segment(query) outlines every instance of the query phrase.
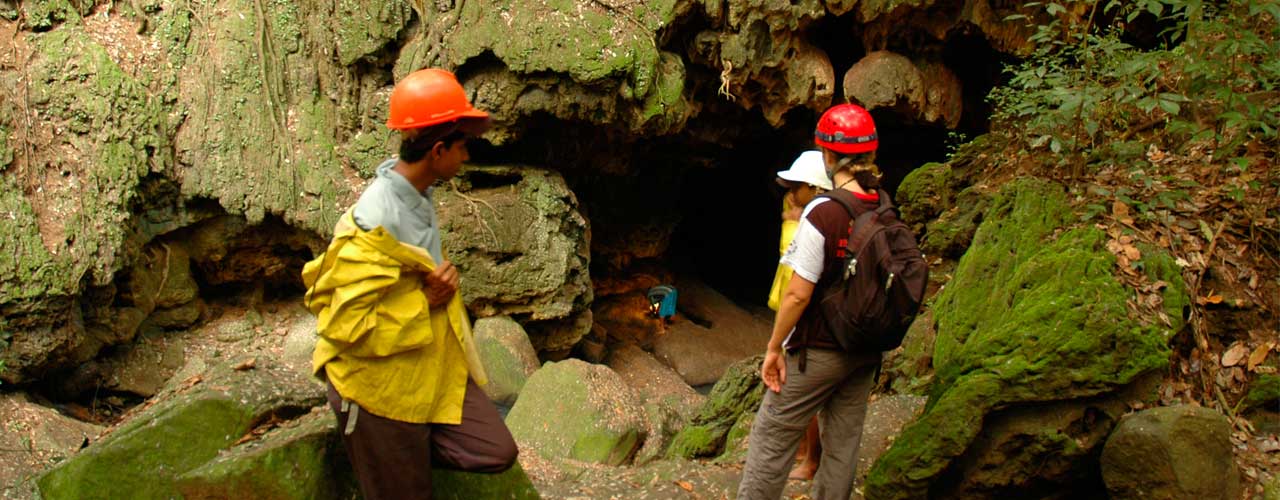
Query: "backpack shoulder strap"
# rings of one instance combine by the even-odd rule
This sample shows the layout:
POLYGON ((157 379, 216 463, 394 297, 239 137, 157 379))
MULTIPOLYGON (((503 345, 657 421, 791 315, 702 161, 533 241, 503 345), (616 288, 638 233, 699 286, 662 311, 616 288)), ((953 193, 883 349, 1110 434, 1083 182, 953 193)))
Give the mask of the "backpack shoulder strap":
POLYGON ((879 201, 879 205, 875 210, 878 214, 883 215, 890 213, 895 213, 896 207, 887 192, 883 190, 878 190, 877 192, 879 201))
POLYGON ((875 210, 866 210, 853 193, 843 189, 836 189, 820 195, 838 202, 844 208, 851 218, 850 236, 846 246, 850 256, 857 256, 879 227, 879 218, 887 211, 891 211, 893 206, 886 192, 879 191, 880 207, 875 210))
POLYGON ((841 189, 836 189, 817 196, 820 198, 825 198, 833 200, 843 207, 851 220, 855 219, 865 211, 861 205, 851 192, 841 189))

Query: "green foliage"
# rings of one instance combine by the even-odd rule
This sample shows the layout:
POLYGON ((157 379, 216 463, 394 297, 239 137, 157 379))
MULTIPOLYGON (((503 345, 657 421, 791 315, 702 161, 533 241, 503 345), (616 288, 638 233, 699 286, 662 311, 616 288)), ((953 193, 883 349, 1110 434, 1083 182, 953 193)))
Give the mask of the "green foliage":
POLYGON ((1280 62, 1273 55, 1280 52, 1280 5, 1268 0, 1234 0, 1211 5, 1198 0, 1142 0, 1134 2, 1081 0, 1057 2, 1029 2, 1023 6, 1029 12, 1009 17, 1036 23, 1035 49, 1028 59, 1008 69, 1008 85, 994 90, 990 98, 996 109, 995 119, 1006 123, 1025 151, 1046 150, 1058 156, 1057 167, 1069 167, 1079 175, 1089 166, 1112 163, 1142 164, 1144 146, 1133 141, 1136 134, 1163 124, 1170 133, 1166 139, 1171 146, 1184 147, 1196 140, 1211 140, 1215 160, 1225 160, 1222 169, 1244 169, 1249 162, 1232 160, 1251 139, 1275 140, 1280 126, 1280 105, 1272 94, 1280 82, 1280 62), (1161 36, 1173 44, 1145 52, 1123 41, 1125 26, 1144 14, 1154 15, 1167 28, 1161 36), (1110 25, 1097 25, 1097 19, 1112 19, 1110 25))

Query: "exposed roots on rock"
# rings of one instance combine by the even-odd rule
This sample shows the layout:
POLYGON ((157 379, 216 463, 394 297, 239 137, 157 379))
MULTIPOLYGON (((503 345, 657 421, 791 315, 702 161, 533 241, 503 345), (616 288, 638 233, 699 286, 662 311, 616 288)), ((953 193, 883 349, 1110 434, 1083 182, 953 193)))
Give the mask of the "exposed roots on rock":
POLYGON ((493 239, 496 247, 500 242, 496 234, 480 214, 478 205, 482 204, 489 209, 496 217, 500 213, 489 203, 485 200, 467 195, 460 190, 454 178, 449 181, 451 187, 460 198, 467 202, 468 210, 468 214, 476 217, 480 224, 493 239))
POLYGON ((736 101, 737 96, 731 93, 730 88, 731 78, 731 74, 733 67, 732 62, 726 60, 722 61, 724 68, 720 75, 720 86, 718 90, 719 95, 726 97, 731 102, 736 101))

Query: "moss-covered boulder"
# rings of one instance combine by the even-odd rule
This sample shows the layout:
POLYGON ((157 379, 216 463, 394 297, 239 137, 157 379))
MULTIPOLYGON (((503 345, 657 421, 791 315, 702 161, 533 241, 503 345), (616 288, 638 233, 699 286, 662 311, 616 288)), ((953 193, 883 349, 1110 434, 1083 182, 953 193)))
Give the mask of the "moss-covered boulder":
MULTIPOLYGON (((342 446, 335 418, 326 404, 297 419, 288 421, 259 438, 233 448, 221 454, 215 459, 178 477, 177 486, 185 499, 267 498, 276 499, 319 500, 357 498, 359 488, 342 446)), ((468 473, 435 468, 432 472, 434 498, 464 500, 484 498, 522 500, 540 498, 528 477, 518 463, 508 470, 497 474, 468 473)))
POLYGON ((1231 440, 1232 424, 1227 417, 1213 410, 1196 406, 1179 406, 1154 408, 1125 416, 1107 441, 1101 457, 1101 470, 1111 499, 1178 499, 1191 498, 1211 500, 1241 499, 1241 488, 1239 472, 1235 464, 1231 440))
POLYGON ((1273 478, 1264 485, 1263 496, 1263 500, 1280 500, 1280 475, 1271 477, 1273 478))
POLYGON ((234 447, 206 463, 177 477, 176 486, 184 499, 266 498, 284 500, 321 500, 350 498, 355 491, 353 477, 339 442, 336 419, 327 406, 322 406, 297 419, 289 421, 259 438, 234 447))
POLYGON ((501 473, 493 474, 468 473, 437 468, 432 470, 433 498, 444 500, 498 499, 507 500, 538 500, 540 496, 520 464, 516 462, 510 469, 501 473))
POLYGON ((969 175, 989 141, 986 135, 962 147, 949 163, 928 163, 908 173, 899 186, 896 197, 904 222, 916 228, 921 235, 920 244, 921 250, 927 255, 958 259, 968 247, 988 205, 990 196, 984 189, 969 185, 969 175))
POLYGON ((448 255, 466 278, 461 288, 467 307, 477 317, 508 315, 521 320, 535 348, 541 351, 566 351, 591 329, 591 314, 588 306, 593 298, 588 269, 590 258, 589 228, 586 220, 578 211, 577 200, 558 173, 543 169, 511 166, 470 167, 445 190, 438 193, 439 211, 448 255))
POLYGON ((606 361, 607 366, 614 370, 637 394, 643 403, 647 424, 647 437, 635 460, 638 465, 663 457, 674 436, 694 415, 706 398, 692 389, 677 373, 634 344, 621 344, 613 347, 606 361))
MULTIPOLYGON (((49 369, 89 360, 101 347, 130 340, 146 313, 104 307, 116 302, 111 285, 117 271, 131 260, 128 246, 130 209, 139 202, 136 190, 146 175, 168 164, 161 152, 168 147, 167 124, 160 100, 148 92, 146 80, 121 67, 84 27, 74 23, 46 33, 21 33, 24 71, 0 73, 0 79, 7 88, 25 88, 24 106, 0 105, 0 123, 18 155, 5 155, 13 165, 0 180, 0 209, 10 216, 0 218, 0 231, 8 235, 0 243, 0 330, 11 344, 1 357, 8 368, 2 376, 10 382, 25 381, 49 369), (78 320, 69 317, 83 291, 101 286, 78 320), (29 124, 39 115, 40 132, 17 124, 29 124)), ((33 2, 53 8, 67 2, 33 2)), ((130 300, 120 299, 120 306, 132 305, 130 300)))
POLYGON ((635 133, 667 134, 680 128, 696 111, 685 94, 686 72, 681 56, 659 50, 659 32, 674 22, 678 2, 671 0, 614 5, 556 0, 517 1, 485 0, 426 6, 419 14, 429 20, 422 36, 411 39, 401 51, 394 73, 401 76, 419 67, 435 65, 459 69, 466 86, 475 93, 477 106, 493 112, 497 128, 488 138, 500 144, 520 135, 519 120, 544 112, 565 120, 608 123, 635 133))
POLYGON ((41 495, 48 500, 83 498, 167 498, 180 496, 177 480, 183 474, 196 469, 213 460, 256 426, 277 414, 286 414, 317 406, 324 401, 321 389, 305 376, 261 359, 254 370, 236 371, 231 363, 213 368, 193 385, 181 385, 173 393, 161 395, 159 403, 146 409, 110 434, 38 478, 41 495))
POLYGON ((1265 407, 1268 403, 1272 403, 1272 410, 1277 402, 1280 401, 1280 375, 1272 374, 1262 374, 1251 383, 1249 391, 1243 403, 1244 409, 1249 409, 1265 407))
POLYGON ((629 463, 647 435, 643 411, 633 390, 615 373, 606 366, 589 364, 575 359, 568 360, 546 364, 531 376, 515 405, 507 416, 506 423, 522 449, 532 449, 549 458, 567 458, 610 465, 629 463))
POLYGON ((476 346, 490 380, 483 390, 496 403, 508 406, 513 404, 530 376, 538 369, 539 365, 537 356, 524 329, 518 323, 506 316, 477 319, 473 328, 476 346))
MULTIPOLYGON (((985 429, 984 422, 990 413, 1019 405, 1083 398, 1111 392, 1134 381, 1140 375, 1167 366, 1169 351, 1167 340, 1181 325, 1182 309, 1189 301, 1179 272, 1168 255, 1150 251, 1144 256, 1143 269, 1153 281, 1165 281, 1161 302, 1168 325, 1155 316, 1131 319, 1127 304, 1135 293, 1115 279, 1116 259, 1106 250, 1107 234, 1091 227, 1069 228, 1074 218, 1062 186, 1034 179, 1023 179, 1007 184, 993 200, 968 252, 962 257, 954 277, 932 305, 938 328, 933 359, 937 377, 925 415, 903 431, 890 450, 876 463, 867 480, 867 496, 877 498, 922 498, 985 429)), ((1016 489, 1027 485, 1009 484, 1016 489)))
POLYGON ((723 376, 714 386, 706 401, 686 427, 675 436, 668 452, 669 456, 679 458, 713 457, 723 452, 731 430, 737 428, 749 430, 749 426, 738 425, 745 418, 749 419, 758 411, 765 389, 759 374, 759 368, 763 360, 763 355, 757 355, 735 363, 727 368, 723 376))
POLYGON ((933 380, 934 374, 932 358, 934 344, 936 337, 936 328, 931 310, 925 308, 916 318, 905 335, 901 348, 887 354, 884 361, 884 371, 894 392, 909 394, 925 394, 933 380))

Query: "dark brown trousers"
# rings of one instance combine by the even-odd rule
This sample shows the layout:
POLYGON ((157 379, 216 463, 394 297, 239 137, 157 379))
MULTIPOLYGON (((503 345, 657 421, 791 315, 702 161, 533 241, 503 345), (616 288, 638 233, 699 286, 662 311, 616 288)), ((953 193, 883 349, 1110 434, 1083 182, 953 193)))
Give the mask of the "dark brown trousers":
POLYGON ((439 424, 413 424, 385 418, 358 409, 354 430, 349 434, 344 433, 350 412, 342 411, 342 398, 330 384, 328 388, 328 402, 337 417, 345 448, 365 500, 432 499, 431 467, 436 466, 469 472, 498 473, 507 470, 515 463, 518 451, 516 444, 494 405, 480 388, 469 379, 465 394, 461 423, 457 425, 439 424))

